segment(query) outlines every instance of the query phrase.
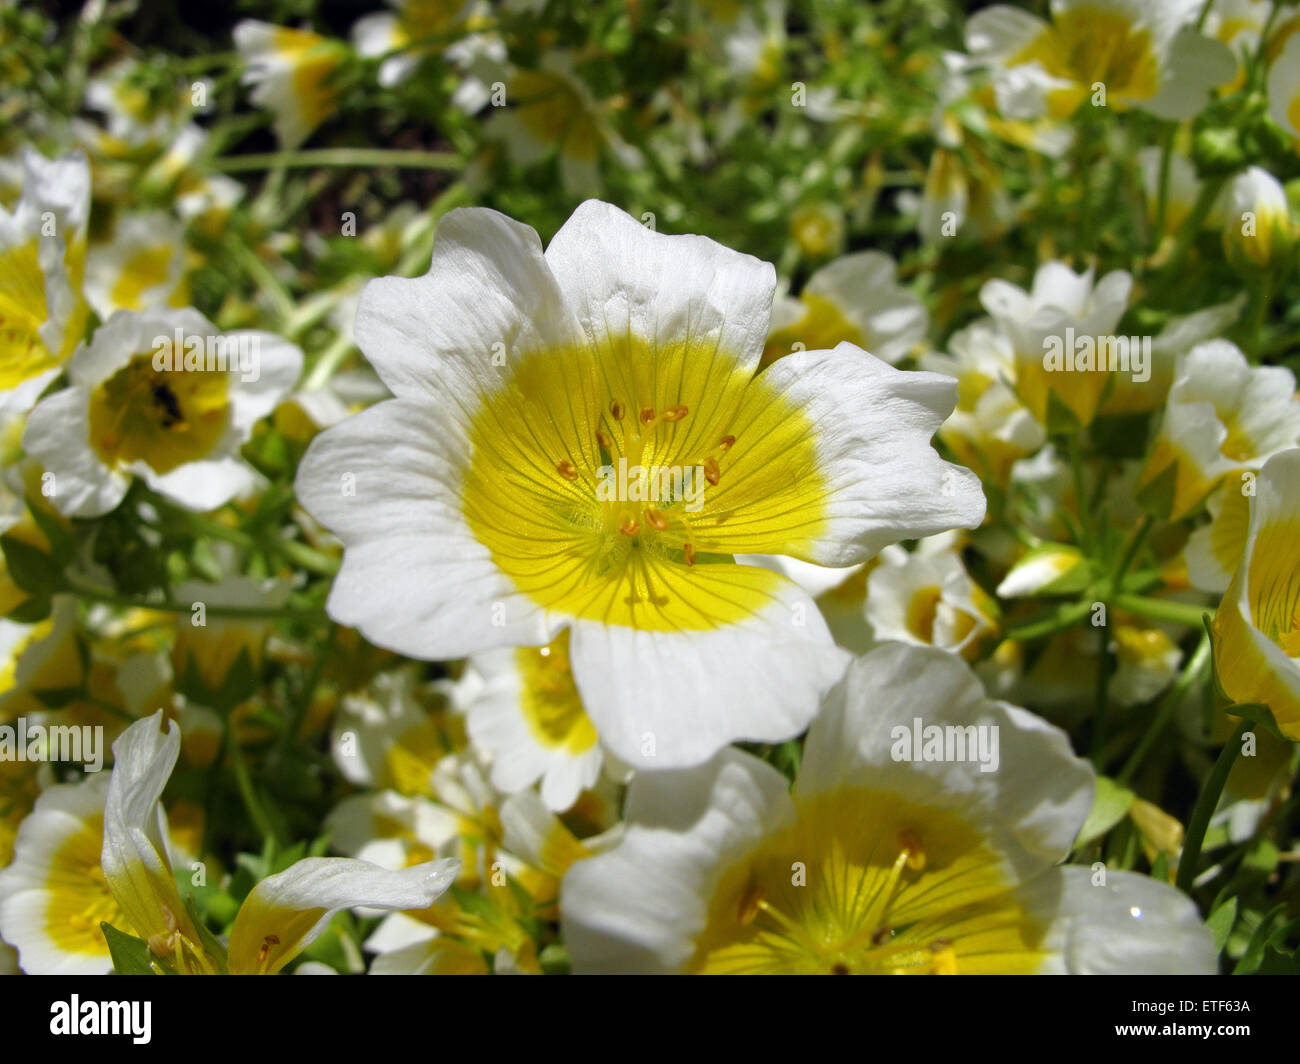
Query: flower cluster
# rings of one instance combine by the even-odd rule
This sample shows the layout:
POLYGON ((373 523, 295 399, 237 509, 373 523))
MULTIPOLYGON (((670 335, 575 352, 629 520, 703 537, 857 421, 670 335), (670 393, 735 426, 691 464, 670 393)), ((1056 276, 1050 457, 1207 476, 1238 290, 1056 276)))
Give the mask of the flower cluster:
POLYGON ((1300 971, 1300 930, 1283 918, 1296 885, 1300 696, 1300 422, 1295 209, 1300 196, 1300 7, 1266 0, 1058 0, 1029 7, 907 0, 665 5, 396 0, 344 23, 336 5, 270 2, 236 25, 151 21, 126 4, 65 22, 0 0, 0 753, 0 971, 79 973, 1180 973, 1300 971))

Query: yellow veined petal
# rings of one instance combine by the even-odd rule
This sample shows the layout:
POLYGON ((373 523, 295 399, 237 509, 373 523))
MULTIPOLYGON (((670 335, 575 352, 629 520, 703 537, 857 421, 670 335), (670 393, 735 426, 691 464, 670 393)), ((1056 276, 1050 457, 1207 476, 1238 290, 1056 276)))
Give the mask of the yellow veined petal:
POLYGON ((454 860, 441 860, 392 872, 367 862, 343 858, 307 858, 258 883, 242 904, 230 932, 228 961, 231 974, 274 974, 314 940, 335 913, 345 908, 362 907, 396 910, 421 910, 432 904, 453 882, 461 862, 454 860))
POLYGON ((524 355, 505 388, 485 400, 470 429, 471 460, 463 481, 463 509, 470 528, 520 590, 554 613, 658 630, 710 628, 740 619, 762 605, 763 577, 705 564, 733 553, 766 551, 776 539, 787 549, 806 548, 823 528, 822 484, 814 457, 811 427, 799 411, 721 352, 680 345, 652 349, 641 340, 613 339, 598 352, 582 347, 524 355))

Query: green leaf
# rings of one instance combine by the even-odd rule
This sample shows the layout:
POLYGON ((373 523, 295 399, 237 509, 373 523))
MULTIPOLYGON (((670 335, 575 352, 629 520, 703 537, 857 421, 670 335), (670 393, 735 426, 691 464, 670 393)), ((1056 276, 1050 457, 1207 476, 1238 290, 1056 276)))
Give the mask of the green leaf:
POLYGON ((1046 426, 1047 434, 1052 437, 1073 435, 1079 432, 1082 426, 1076 414, 1059 396, 1056 389, 1049 387, 1046 411, 1046 426))
POLYGON ((0 535, 0 548, 3 552, 7 569, 15 584, 22 590, 34 596, 48 595, 59 587, 61 579, 61 569, 48 554, 10 534, 0 535))
POLYGON ((79 697, 84 697, 86 692, 82 686, 77 686, 36 690, 31 693, 41 704, 50 709, 60 709, 79 697))
POLYGON ((1224 712, 1229 715, 1250 721, 1254 724, 1258 724, 1275 737, 1285 742, 1291 741, 1282 731, 1269 708, 1265 705, 1258 703, 1240 703, 1225 707, 1224 712))
POLYGON ((1169 465, 1157 476, 1140 487, 1136 494, 1137 501, 1148 512, 1160 519, 1167 519, 1172 511, 1177 481, 1177 462, 1169 465))
POLYGON ((101 922, 100 926, 108 945, 115 972, 120 975, 150 975, 157 974, 152 965, 153 958, 147 943, 143 940, 120 931, 107 922, 101 922))
POLYGON ((27 501, 28 510, 34 522, 51 546, 53 557, 58 560, 65 561, 71 552, 72 539, 68 531, 45 505, 29 497, 27 501))
POLYGON ((1233 975, 1256 974, 1265 956, 1265 949, 1268 942, 1273 923, 1285 910, 1285 905, 1278 905, 1268 913, 1256 928, 1241 958, 1233 970, 1233 975))
POLYGON ((1097 776, 1093 804, 1074 844, 1077 849, 1103 836, 1124 818, 1135 799, 1135 793, 1106 776, 1097 776))
POLYGON ((543 948, 538 955, 539 964, 545 974, 551 975, 570 974, 571 970, 571 960, 566 948, 559 944, 552 944, 543 948))
POLYGON ((1235 895, 1230 897, 1213 911, 1206 922, 1207 928, 1211 931, 1217 951, 1222 951, 1228 940, 1236 921, 1238 909, 1238 899, 1235 895))

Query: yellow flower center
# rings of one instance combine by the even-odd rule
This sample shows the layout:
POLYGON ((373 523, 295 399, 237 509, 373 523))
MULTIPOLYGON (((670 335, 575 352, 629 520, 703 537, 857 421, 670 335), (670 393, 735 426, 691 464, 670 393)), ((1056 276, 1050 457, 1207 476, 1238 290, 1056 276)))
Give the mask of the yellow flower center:
POLYGON ((538 648, 521 647, 516 650, 516 662, 520 675, 521 705, 531 733, 538 743, 549 748, 561 748, 575 755, 590 749, 597 742, 597 733, 585 712, 572 675, 568 651, 569 633, 566 628, 552 645, 538 648))
POLYGON ((109 890, 100 867, 103 818, 97 815, 88 819, 64 839, 50 859, 47 886, 49 896, 44 915, 46 933, 60 950, 74 954, 108 956, 109 951, 99 923, 106 922, 120 929, 126 928, 125 918, 109 890))
POLYGON ((812 423, 789 399, 712 347, 679 344, 655 350, 635 338, 621 338, 598 350, 582 347, 524 354, 503 385, 487 397, 469 427, 470 457, 462 485, 462 510, 472 531, 522 593, 556 613, 623 626, 662 631, 705 630, 736 622, 769 606, 783 582, 767 570, 731 564, 737 552, 805 555, 826 526, 828 486, 817 462, 812 423))
POLYGON ((558 145, 563 154, 579 161, 590 162, 598 156, 599 134, 596 124, 576 90, 566 79, 546 72, 525 70, 516 73, 509 84, 509 98, 520 105, 517 112, 519 120, 532 136, 545 145, 558 145))
POLYGON ((1257 534, 1249 565, 1248 580, 1249 605, 1255 627, 1266 637, 1278 644, 1289 657, 1300 657, 1300 556, 1295 547, 1300 540, 1300 520, 1281 520, 1262 525, 1257 534))
POLYGON ((711 899, 708 922, 687 969, 700 973, 883 974, 1032 973, 1040 968, 1043 953, 1038 948, 1044 929, 1018 904, 1000 870, 1000 862, 978 833, 952 813, 909 803, 884 791, 854 788, 797 802, 797 823, 724 872, 711 899))
POLYGON ((161 474, 209 455, 225 432, 229 420, 228 373, 205 370, 155 370, 151 353, 135 355, 129 363, 97 387, 91 397, 89 413, 90 443, 97 454, 109 467, 141 460, 161 474))
POLYGON ((764 366, 795 350, 819 350, 832 349, 842 342, 849 342, 870 351, 872 347, 871 338, 866 336, 857 326, 848 320, 838 305, 824 296, 805 292, 800 298, 806 309, 802 317, 790 325, 774 331, 768 338, 763 357, 764 366), (795 348, 796 343, 802 344, 802 348, 795 348))
MULTIPOLYGON (((49 351, 38 332, 49 316, 46 300, 45 276, 39 261, 38 239, 33 239, 27 243, 0 250, 0 391, 6 391, 43 372, 57 367, 69 356, 84 333, 87 310, 84 301, 78 296, 67 326, 62 350, 49 351)), ((67 252, 65 260, 70 283, 79 291, 84 269, 84 242, 78 240, 67 252)))
POLYGON ((1097 5, 1076 5, 1055 16, 1053 23, 1010 62, 1013 66, 1037 61, 1051 76, 1075 83, 1080 88, 1053 92, 1049 97, 1049 105, 1054 117, 1067 117, 1097 82, 1106 85, 1108 106, 1116 106, 1125 101, 1142 101, 1154 97, 1160 88, 1160 72, 1149 29, 1136 25, 1123 13, 1097 5))
POLYGON ((120 272, 110 292, 110 299, 114 306, 134 310, 141 309, 144 293, 166 283, 169 278, 170 267, 174 254, 174 247, 165 244, 150 248, 142 248, 135 251, 123 262, 120 272))

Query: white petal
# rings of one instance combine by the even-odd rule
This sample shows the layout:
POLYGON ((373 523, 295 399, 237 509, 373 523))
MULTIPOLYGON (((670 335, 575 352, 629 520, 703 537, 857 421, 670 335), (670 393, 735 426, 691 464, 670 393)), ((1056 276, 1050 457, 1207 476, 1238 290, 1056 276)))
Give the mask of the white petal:
POLYGON ((545 257, 592 345, 602 349, 613 338, 631 335, 662 346, 684 343, 701 353, 714 352, 741 367, 756 369, 766 339, 775 284, 774 266, 732 250, 700 235, 660 235, 611 204, 590 200, 581 204, 552 240, 545 257))
POLYGON ((693 940, 706 926, 708 903, 719 875, 768 835, 792 825, 795 815, 785 778, 772 767, 738 750, 725 750, 707 764, 691 770, 642 774, 634 778, 628 793, 628 829, 621 842, 609 852, 573 864, 560 886, 563 934, 577 973, 671 972, 681 967, 693 954, 693 940))
POLYGON ((23 449, 36 458, 54 478, 52 502, 61 513, 75 517, 94 517, 110 512, 121 502, 130 484, 129 478, 105 465, 90 446, 89 395, 84 388, 74 386, 52 395, 38 403, 29 416, 24 430, 23 449))
POLYGON ((1066 733, 1022 709, 988 699, 974 673, 959 659, 941 650, 886 643, 856 660, 831 694, 808 734, 796 788, 801 797, 856 785, 887 789, 920 804, 951 809, 976 822, 1008 831, 1037 862, 1058 860, 1068 851, 1091 806, 1094 775, 1087 762, 1074 756, 1066 733), (913 733, 916 717, 928 725, 997 728, 997 763, 990 772, 977 760, 942 762, 894 759, 895 727, 913 733))
MULTIPOLYGON (((834 645, 824 620, 813 601, 793 583, 781 581, 764 609, 735 624, 699 631, 673 632, 638 630, 579 619, 573 623, 571 657, 574 675, 585 707, 603 742, 618 758, 636 767, 658 770, 700 764, 733 740, 772 742, 793 738, 808 725, 824 692, 841 676, 849 655, 834 645)), ((710 566, 699 566, 693 579, 703 580, 710 566)))
POLYGON ((444 405, 450 396, 471 407, 479 395, 499 387, 507 372, 493 356, 504 350, 507 369, 512 359, 529 352, 571 343, 575 336, 572 320, 544 258, 536 231, 484 207, 451 210, 438 224, 429 273, 413 280, 389 276, 371 281, 362 292, 355 325, 357 343, 395 396, 418 399, 434 397, 444 405))
POLYGON ((929 442, 956 404, 956 381, 929 372, 896 370, 853 345, 842 343, 832 351, 795 352, 767 368, 762 379, 814 424, 818 467, 827 481, 829 527, 805 560, 826 566, 848 566, 868 559, 889 543, 927 536, 954 528, 976 528, 982 521, 987 507, 978 477, 968 469, 943 461, 929 442))
POLYGON ((1059 870, 1064 882, 1057 915, 1043 945, 1060 954, 1051 962, 1049 970, 1079 974, 1193 975, 1217 973, 1217 955, 1212 938, 1190 898, 1169 885, 1139 874, 1107 870, 1105 885, 1093 885, 1093 872, 1083 866, 1068 866, 1059 870))
POLYGON ((459 486, 462 469, 456 457, 465 453, 465 429, 446 405, 429 406, 408 398, 382 402, 319 434, 310 445, 297 474, 296 489, 303 506, 346 544, 344 560, 329 597, 329 612, 337 621, 360 629, 372 642, 423 659, 448 659, 503 645, 544 645, 555 636, 559 623, 521 594, 495 564, 488 549, 473 536, 461 511, 459 486))
POLYGON ((229 963, 231 972, 254 972, 261 966, 274 973, 315 939, 338 910, 361 907, 395 910, 420 910, 432 905, 455 880, 461 862, 447 858, 394 872, 366 862, 345 858, 304 858, 285 870, 259 882, 241 905, 230 934, 229 963))

